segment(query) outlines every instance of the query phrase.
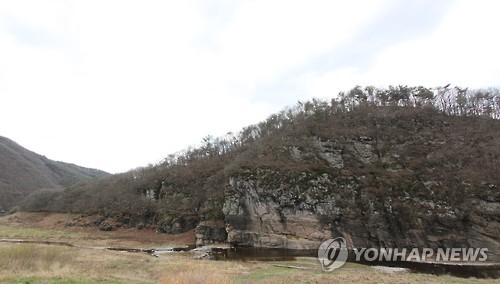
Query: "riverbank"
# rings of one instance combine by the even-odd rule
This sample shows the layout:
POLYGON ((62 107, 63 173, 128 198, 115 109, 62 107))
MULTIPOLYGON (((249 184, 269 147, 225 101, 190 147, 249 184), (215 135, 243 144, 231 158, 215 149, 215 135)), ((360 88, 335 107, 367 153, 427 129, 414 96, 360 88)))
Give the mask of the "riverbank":
POLYGON ((194 235, 173 235, 157 234, 152 231, 123 228, 119 230, 108 232, 89 227, 66 226, 68 222, 80 216, 65 214, 28 213, 17 213, 13 215, 0 217, 0 239, 18 239, 29 240, 33 242, 0 242, 0 282, 15 283, 191 283, 328 283, 336 282, 385 283, 494 283, 494 279, 463 278, 446 275, 437 276, 432 274, 412 273, 407 270, 383 268, 352 263, 348 263, 341 268, 332 272, 323 272, 317 260, 312 257, 298 257, 288 260, 271 261, 239 260, 214 261, 197 259, 200 255, 200 251, 168 251, 166 249, 191 245, 190 240, 194 240, 194 235), (120 250, 119 248, 165 248, 162 253, 154 255, 140 250, 132 251, 120 250), (118 250, 108 250, 109 246, 118 250))

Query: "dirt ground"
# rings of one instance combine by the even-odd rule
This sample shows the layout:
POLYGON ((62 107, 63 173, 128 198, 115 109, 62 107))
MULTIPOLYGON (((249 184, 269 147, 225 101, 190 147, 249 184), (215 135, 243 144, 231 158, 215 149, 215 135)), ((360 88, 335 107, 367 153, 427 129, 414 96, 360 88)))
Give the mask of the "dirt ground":
POLYGON ((102 231, 98 227, 89 225, 98 217, 94 216, 83 216, 79 214, 35 212, 19 212, 9 215, 0 217, 0 226, 8 229, 0 233, 0 238, 6 238, 13 237, 33 239, 39 238, 44 239, 56 239, 60 241, 66 241, 74 243, 76 240, 81 244, 86 244, 108 246, 138 247, 151 246, 194 245, 196 241, 194 230, 181 234, 169 234, 157 233, 153 230, 149 229, 123 228, 116 228, 111 231, 102 231), (38 229, 36 234, 30 235, 30 229, 38 229), (13 231, 18 234, 5 235, 5 231, 13 231), (40 231, 46 231, 48 234, 39 234, 40 231))

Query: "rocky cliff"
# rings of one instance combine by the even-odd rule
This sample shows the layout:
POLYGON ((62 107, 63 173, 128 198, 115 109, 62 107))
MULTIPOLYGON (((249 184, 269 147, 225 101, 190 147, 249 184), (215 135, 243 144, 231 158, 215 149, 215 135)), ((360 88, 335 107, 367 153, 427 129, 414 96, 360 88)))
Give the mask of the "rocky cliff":
MULTIPOLYGON (((500 131, 498 121, 480 127, 481 121, 465 124, 454 118, 440 116, 429 119, 423 115, 396 113, 378 113, 366 121, 373 127, 369 130, 363 127, 336 135, 321 136, 307 135, 288 139, 274 155, 288 156, 288 166, 272 167, 256 161, 256 166, 245 167, 229 176, 225 187, 223 207, 224 221, 211 226, 211 230, 220 232, 224 227, 227 233, 227 242, 240 246, 271 247, 298 249, 315 249, 326 239, 342 236, 355 247, 489 247, 490 258, 498 258, 500 227, 499 155, 500 131), (301 165, 300 170, 290 165, 301 165), (485 130, 484 135, 477 134, 485 130)), ((222 240, 221 233, 215 238, 206 233, 198 235, 198 242, 203 243, 222 240)), ((265 159, 265 153, 255 153, 256 159, 265 159)), ((203 225, 203 231, 208 232, 207 226, 203 225)))
POLYGON ((198 245, 227 242, 239 246, 314 249, 326 239, 342 236, 354 247, 488 247, 492 258, 498 258, 500 243, 500 123, 498 119, 476 116, 451 116, 429 107, 406 107, 360 106, 351 110, 340 109, 333 103, 314 106, 301 105, 301 109, 270 117, 266 122, 245 128, 239 136, 217 142, 207 138, 204 145, 152 167, 139 169, 51 195, 45 207, 37 210, 79 212, 102 215, 102 227, 108 231, 120 226, 155 229, 158 233, 180 233, 195 229, 198 245))
MULTIPOLYGON (((315 249, 326 239, 343 236, 355 247, 487 247, 494 252, 500 245, 497 237, 500 233, 500 207, 498 185, 485 183, 474 189, 482 194, 469 194, 472 185, 462 180, 454 190, 461 193, 446 196, 439 192, 444 184, 440 175, 430 181, 424 172, 433 173, 430 167, 419 173, 405 167, 404 162, 398 162, 397 148, 381 157, 374 140, 367 137, 358 137, 349 141, 322 141, 316 138, 310 141, 316 151, 306 152, 291 148, 291 155, 298 159, 303 156, 325 159, 330 165, 330 170, 323 170, 299 172, 286 172, 265 168, 245 171, 230 178, 225 193, 224 211, 226 229, 228 234, 227 241, 236 245, 264 247, 283 247, 295 249, 315 249), (376 172, 355 173, 346 168, 352 162, 361 167, 377 164, 382 168, 376 172)), ((422 141, 409 141, 408 144, 416 144, 422 141)))

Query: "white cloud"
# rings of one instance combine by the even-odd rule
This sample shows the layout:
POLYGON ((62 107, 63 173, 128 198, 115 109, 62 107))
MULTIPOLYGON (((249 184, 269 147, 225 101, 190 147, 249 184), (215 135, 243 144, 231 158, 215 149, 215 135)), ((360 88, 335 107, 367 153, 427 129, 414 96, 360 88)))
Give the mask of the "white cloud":
POLYGON ((332 96, 341 91, 345 91, 357 85, 373 85, 379 87, 401 84, 416 85, 422 85, 430 87, 441 86, 450 83, 454 85, 476 88, 494 86, 499 86, 500 70, 500 58, 497 54, 500 49, 500 41, 495 35, 500 24, 500 19, 494 15, 500 8, 500 3, 496 1, 456 1, 432 32, 416 37, 411 37, 407 40, 387 46, 361 67, 356 65, 337 68, 332 68, 326 72, 310 71, 299 78, 309 95, 319 97, 332 96))
POLYGON ((387 84, 396 84, 400 83, 414 85, 421 84, 429 86, 437 86, 449 83, 456 85, 474 87, 484 87, 498 85, 500 76, 500 58, 497 54, 500 47, 500 40, 495 36, 497 27, 500 26, 500 19, 494 15, 500 8, 500 4, 496 1, 458 1, 443 19, 441 25, 431 34, 392 46, 388 48, 379 54, 367 76, 377 82, 387 84))
POLYGON ((380 8, 381 1, 362 1, 363 9, 359 9, 360 2, 312 1, 257 1, 248 2, 237 9, 230 25, 216 36, 220 45, 220 53, 228 65, 229 74, 227 74, 231 80, 241 81, 246 79, 249 84, 275 80, 291 69, 299 67, 305 64, 314 57, 326 52, 351 38, 355 32, 373 17, 380 8))

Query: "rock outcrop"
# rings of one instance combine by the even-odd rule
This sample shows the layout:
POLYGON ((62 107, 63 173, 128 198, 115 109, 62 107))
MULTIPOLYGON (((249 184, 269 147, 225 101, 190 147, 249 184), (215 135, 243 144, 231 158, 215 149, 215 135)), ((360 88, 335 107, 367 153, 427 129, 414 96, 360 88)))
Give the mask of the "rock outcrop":
MULTIPOLYGON (((309 148, 289 147, 291 158, 301 161, 323 159, 329 167, 299 172, 262 167, 245 170, 231 177, 225 190, 225 201, 223 207, 228 242, 241 246, 300 249, 315 249, 326 239, 342 236, 354 247, 487 247, 491 253, 500 247, 498 240, 500 233, 500 194, 497 184, 470 184, 465 181, 450 182, 447 177, 431 175, 435 169, 431 166, 440 158, 436 147, 450 147, 451 142, 457 147, 462 147, 454 141, 413 140, 399 141, 384 141, 375 137, 342 137, 334 141, 312 137, 309 148), (419 156, 425 157, 425 161, 419 161, 417 168, 413 160, 419 156)), ((490 258, 499 258, 495 254, 490 254, 490 258)))
MULTIPOLYGON (((96 224, 107 230, 118 226, 155 229, 160 233, 182 233, 194 229, 199 246, 226 242, 239 246, 302 249, 316 249, 323 240, 343 236, 352 247, 444 248, 459 247, 489 248, 490 258, 498 258, 500 227, 500 120, 482 117, 450 116, 429 107, 392 107, 361 105, 348 111, 333 102, 322 107, 309 104, 296 113, 291 110, 269 118, 266 122, 246 128, 237 138, 217 142, 207 137, 203 146, 159 165, 129 172, 53 194, 49 192, 42 195, 50 206, 36 207, 41 211, 51 210, 100 214, 104 217, 96 224)), ((37 205, 42 198, 36 198, 31 205, 37 205)))
POLYGON ((343 236, 352 247, 443 248, 460 247, 489 248, 490 258, 499 258, 496 252, 500 246, 500 182, 498 172, 500 165, 500 125, 498 121, 480 118, 447 116, 428 109, 396 108, 362 108, 339 117, 327 116, 320 125, 317 118, 304 121, 303 125, 291 123, 274 135, 263 138, 224 159, 204 160, 195 167, 177 167, 170 177, 153 183, 154 194, 145 194, 164 208, 161 214, 156 214, 155 225, 160 232, 175 233, 196 228, 197 245, 226 242, 239 246, 299 249, 316 249, 323 240, 343 236))

